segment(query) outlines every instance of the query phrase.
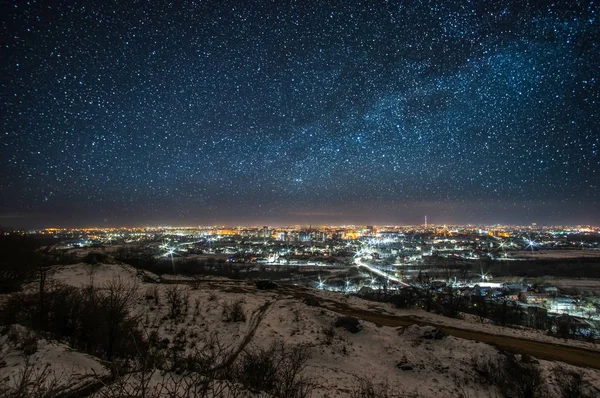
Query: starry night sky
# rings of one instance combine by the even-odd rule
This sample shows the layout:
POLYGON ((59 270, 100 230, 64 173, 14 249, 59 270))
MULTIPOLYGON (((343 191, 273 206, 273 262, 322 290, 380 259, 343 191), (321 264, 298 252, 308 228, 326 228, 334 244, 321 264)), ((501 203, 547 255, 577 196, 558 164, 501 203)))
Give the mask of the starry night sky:
POLYGON ((0 226, 155 225, 333 223, 421 223, 425 214, 431 223, 600 223, 600 8, 597 1, 441 1, 135 1, 1 1, 0 96, 0 226))

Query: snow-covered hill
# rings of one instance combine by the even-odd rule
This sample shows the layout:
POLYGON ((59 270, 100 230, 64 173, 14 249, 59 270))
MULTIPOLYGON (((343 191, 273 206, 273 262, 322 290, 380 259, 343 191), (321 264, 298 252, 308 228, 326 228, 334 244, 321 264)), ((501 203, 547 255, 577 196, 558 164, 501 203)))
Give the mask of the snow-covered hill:
MULTIPOLYGON (((143 275, 129 266, 116 264, 77 264, 56 269, 50 279, 76 287, 92 285, 100 289, 115 278, 135 283, 138 293, 130 313, 138 318, 144 334, 160 342, 165 352, 184 357, 214 348, 215 341, 224 353, 233 353, 238 347, 244 352, 271 347, 276 341, 288 347, 303 346, 309 356, 302 375, 314 385, 311 397, 337 397, 358 396, 365 393, 365 385, 399 396, 440 397, 485 397, 499 395, 497 387, 486 381, 484 371, 487 365, 505 357, 497 348, 481 342, 446 335, 436 326, 383 326, 363 320, 359 321, 361 330, 356 333, 335 325, 343 315, 342 308, 399 316, 417 317, 429 323, 509 336, 521 336, 548 344, 571 344, 593 350, 593 346, 579 342, 565 342, 531 331, 517 330, 478 323, 474 320, 454 320, 416 310, 400 311, 390 306, 327 292, 282 287, 271 290, 259 290, 250 282, 213 279, 196 283, 187 280, 179 285, 175 279, 164 283, 148 283, 158 277, 143 275), (175 312, 173 305, 175 294, 179 307, 175 312)), ((46 362, 52 371, 78 376, 70 379, 60 376, 65 382, 78 383, 90 377, 102 378, 107 375, 107 368, 95 357, 69 350, 65 345, 41 339, 32 356, 22 355, 23 347, 9 341, 7 329, 2 338, 3 365, 0 369, 0 379, 14 384, 25 365, 25 359, 40 366, 46 362)), ((579 368, 566 364, 516 355, 513 360, 526 362, 538 369, 545 385, 544 396, 560 396, 556 385, 556 369, 576 371, 589 391, 600 391, 600 368, 579 368)), ((164 370, 152 372, 150 387, 173 382, 173 374, 164 370)), ((108 397, 108 386, 95 392, 108 397)))

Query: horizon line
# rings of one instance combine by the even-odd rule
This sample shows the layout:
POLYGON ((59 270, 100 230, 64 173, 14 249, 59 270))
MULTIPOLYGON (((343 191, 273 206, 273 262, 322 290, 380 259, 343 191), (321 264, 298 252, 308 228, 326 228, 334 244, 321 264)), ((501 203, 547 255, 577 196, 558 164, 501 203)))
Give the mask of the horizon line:
POLYGON ((236 225, 226 224, 188 225, 131 225, 109 226, 51 226, 47 227, 22 229, 18 228, 12 228, 13 231, 26 231, 63 230, 67 229, 74 230, 92 230, 121 229, 191 229, 195 228, 204 229, 216 228, 225 229, 264 228, 264 227, 273 228, 329 228, 336 227, 347 228, 376 227, 393 228, 416 227, 429 229, 433 228, 448 227, 511 227, 544 228, 558 227, 567 228, 580 228, 595 229, 600 227, 592 224, 549 224, 531 223, 527 224, 503 223, 452 223, 436 224, 428 223, 426 227, 424 223, 416 224, 394 224, 360 223, 313 224, 309 223, 279 224, 259 223, 257 224, 240 224, 236 225))

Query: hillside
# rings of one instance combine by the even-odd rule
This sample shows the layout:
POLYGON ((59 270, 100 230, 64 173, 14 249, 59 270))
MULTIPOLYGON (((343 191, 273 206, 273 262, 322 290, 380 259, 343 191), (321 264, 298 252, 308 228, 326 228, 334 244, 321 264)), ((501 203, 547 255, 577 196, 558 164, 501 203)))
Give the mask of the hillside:
POLYGON ((140 333, 122 341, 123 353, 134 339, 132 355, 113 352, 107 357, 99 347, 96 356, 68 348, 69 339, 55 340, 56 333, 35 333, 18 324, 3 328, 0 379, 12 391, 37 388, 36 378, 44 377, 49 391, 53 388, 65 396, 145 396, 307 396, 317 397, 378 396, 458 397, 519 396, 521 390, 506 385, 508 378, 519 386, 532 382, 535 396, 561 397, 566 384, 577 382, 582 397, 600 393, 600 352, 591 344, 558 340, 533 331, 504 328, 467 320, 455 320, 416 310, 397 310, 386 304, 368 302, 358 298, 304 288, 284 286, 271 290, 258 290, 253 283, 223 279, 195 281, 172 278, 161 283, 149 283, 161 279, 148 273, 143 275, 127 265, 115 264, 80 264, 56 268, 49 278, 49 292, 71 285, 66 291, 97 291, 98 297, 107 297, 115 286, 132 292, 126 307, 131 319, 135 319, 140 333), (288 371, 291 375, 276 375, 278 369, 288 371), (24 374, 29 378, 29 387, 23 386, 24 374))

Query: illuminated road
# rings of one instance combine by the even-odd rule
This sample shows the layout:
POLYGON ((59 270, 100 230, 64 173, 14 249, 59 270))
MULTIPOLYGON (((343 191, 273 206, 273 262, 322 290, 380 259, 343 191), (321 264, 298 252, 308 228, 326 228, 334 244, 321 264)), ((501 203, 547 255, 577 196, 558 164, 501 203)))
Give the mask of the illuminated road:
POLYGON ((383 277, 389 280, 400 284, 406 287, 412 287, 412 286, 395 277, 390 275, 385 272, 371 266, 362 262, 362 258, 360 257, 355 257, 354 261, 357 267, 362 267, 367 269, 371 272, 378 275, 383 277))

